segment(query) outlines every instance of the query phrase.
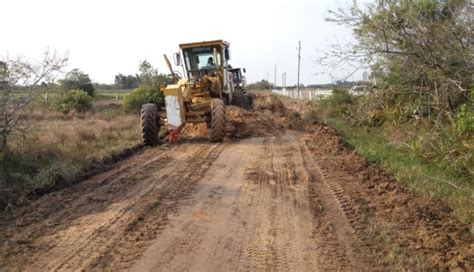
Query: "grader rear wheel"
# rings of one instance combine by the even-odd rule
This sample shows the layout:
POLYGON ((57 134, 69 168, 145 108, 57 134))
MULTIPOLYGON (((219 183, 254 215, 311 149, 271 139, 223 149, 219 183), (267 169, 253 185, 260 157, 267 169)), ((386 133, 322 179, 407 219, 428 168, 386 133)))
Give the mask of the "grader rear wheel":
POLYGON ((225 124, 226 118, 225 114, 225 109, 223 101, 219 99, 213 99, 211 103, 210 118, 208 122, 208 129, 209 127, 208 133, 209 139, 213 142, 218 142, 222 141, 225 135, 225 124))
POLYGON ((157 105, 150 103, 142 105, 141 112, 141 119, 142 139, 143 143, 147 146, 153 146, 158 144, 158 134, 160 127, 157 111, 157 105))
POLYGON ((233 95, 233 99, 232 104, 238 107, 244 107, 244 95, 241 89, 236 88, 234 91, 233 95))

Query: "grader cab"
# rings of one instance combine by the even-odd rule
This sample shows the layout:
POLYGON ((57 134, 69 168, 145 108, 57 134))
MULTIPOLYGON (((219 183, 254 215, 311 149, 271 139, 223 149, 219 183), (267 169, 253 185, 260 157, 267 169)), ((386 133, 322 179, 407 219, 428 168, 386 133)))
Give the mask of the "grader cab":
POLYGON ((166 124, 170 132, 168 137, 172 142, 187 123, 206 123, 208 128, 208 138, 214 142, 222 141, 225 135, 225 103, 232 103, 233 89, 232 74, 229 70, 228 62, 230 58, 229 43, 221 40, 203 42, 180 44, 180 51, 174 54, 174 60, 176 65, 181 67, 184 77, 183 79, 173 70, 170 62, 166 55, 164 57, 173 78, 173 84, 160 86, 165 98, 166 114, 159 114, 156 104, 143 104, 141 112, 141 121, 143 141, 145 145, 156 145, 159 141, 158 134, 160 130, 161 124, 166 124))

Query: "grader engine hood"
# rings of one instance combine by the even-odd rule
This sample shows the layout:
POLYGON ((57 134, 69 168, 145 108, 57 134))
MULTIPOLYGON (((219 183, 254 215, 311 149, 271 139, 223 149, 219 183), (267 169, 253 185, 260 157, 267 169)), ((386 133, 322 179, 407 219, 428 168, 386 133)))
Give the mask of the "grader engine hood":
POLYGON ((165 99, 166 113, 168 125, 172 127, 178 127, 185 123, 185 111, 184 102, 189 100, 189 87, 187 84, 187 80, 183 79, 179 80, 177 84, 168 85, 164 91, 165 99))

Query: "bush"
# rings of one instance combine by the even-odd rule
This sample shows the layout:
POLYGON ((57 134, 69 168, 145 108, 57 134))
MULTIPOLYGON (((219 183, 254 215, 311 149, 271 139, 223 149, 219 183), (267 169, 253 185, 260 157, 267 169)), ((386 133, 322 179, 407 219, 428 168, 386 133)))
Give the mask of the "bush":
POLYGON ((353 97, 349 94, 347 90, 338 88, 334 88, 332 94, 330 98, 331 103, 330 103, 334 110, 336 114, 341 115, 347 115, 349 112, 349 106, 353 101, 353 97))
POLYGON ((347 90, 335 87, 332 92, 332 95, 328 97, 320 99, 316 104, 317 111, 313 113, 313 119, 317 117, 314 115, 319 115, 320 120, 318 121, 326 122, 327 118, 346 117, 350 114, 350 108, 354 101, 354 98, 349 94, 347 90))
POLYGON ((93 85, 89 76, 78 69, 73 69, 68 73, 64 79, 59 81, 63 90, 67 91, 80 89, 79 90, 86 92, 89 96, 94 96, 95 94, 95 89, 93 85))
POLYGON ((470 100, 470 105, 463 104, 460 108, 459 112, 457 116, 457 129, 460 134, 465 134, 474 133, 474 83, 470 88, 469 92, 470 100))
POLYGON ((123 103, 124 105, 124 109, 128 112, 139 112, 142 105, 146 103, 154 103, 160 108, 164 106, 164 97, 162 92, 152 87, 147 85, 143 85, 136 89, 132 92, 124 97, 123 103))
POLYGON ((461 106, 460 111, 457 116, 457 127, 458 131, 460 134, 464 134, 473 133, 474 131, 474 112, 473 110, 469 110, 467 106, 465 104, 461 106))
POLYGON ((53 108, 56 110, 61 112, 65 114, 69 113, 71 110, 75 110, 79 112, 84 112, 88 111, 92 109, 92 97, 88 95, 85 91, 81 90, 72 90, 70 91, 66 91, 62 93, 55 98, 53 102, 53 108))

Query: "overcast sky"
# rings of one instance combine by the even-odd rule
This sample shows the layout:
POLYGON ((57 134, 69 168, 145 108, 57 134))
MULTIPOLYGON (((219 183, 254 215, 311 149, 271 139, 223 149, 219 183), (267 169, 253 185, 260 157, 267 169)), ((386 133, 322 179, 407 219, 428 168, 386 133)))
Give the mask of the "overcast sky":
MULTIPOLYGON (((46 47, 69 53, 69 69, 78 68, 89 74, 93 81, 103 83, 113 83, 115 74, 137 74, 139 60, 147 59, 162 72, 168 72, 162 57, 165 53, 171 58, 179 43, 218 39, 223 39, 231 43, 231 64, 235 67, 246 67, 248 82, 269 78, 272 83, 274 79, 274 66, 277 65, 277 84, 281 84, 281 72, 287 72, 287 85, 296 84, 297 64, 297 49, 298 41, 302 41, 301 62, 301 83, 306 84, 332 82, 335 78, 327 73, 317 74, 326 70, 315 62, 316 50, 327 50, 331 44, 351 41, 351 30, 325 21, 328 9, 335 9, 349 5, 352 1, 348 0, 278 1, 245 1, 241 0, 225 1, 207 1, 201 0, 187 1, 171 0, 167 1, 125 0, 106 1, 90 0, 70 1, 58 0, 0 0, 0 55, 20 55, 30 58, 39 58, 46 47)), ((343 77, 345 73, 339 72, 335 77, 343 77)))

